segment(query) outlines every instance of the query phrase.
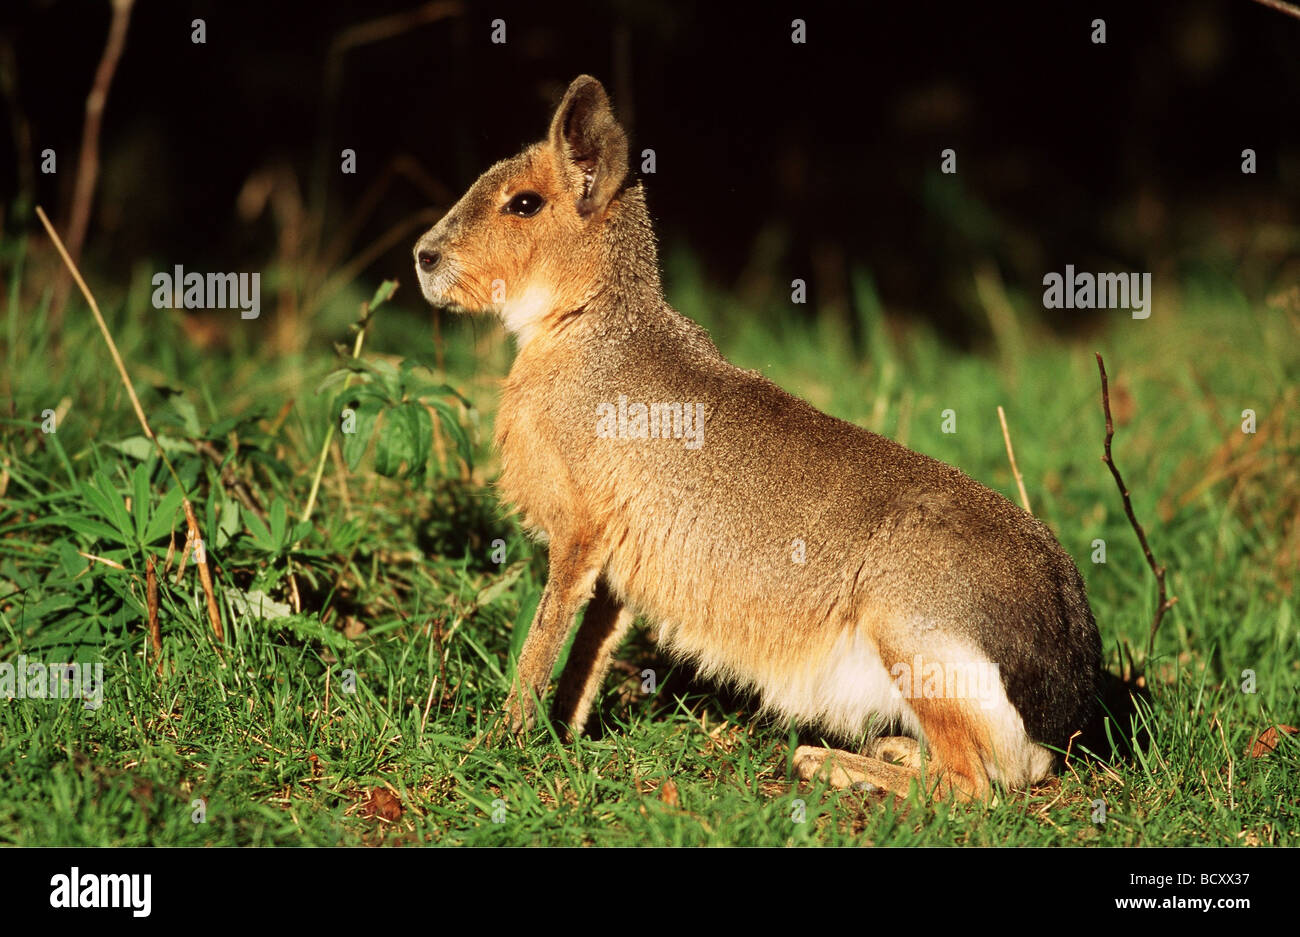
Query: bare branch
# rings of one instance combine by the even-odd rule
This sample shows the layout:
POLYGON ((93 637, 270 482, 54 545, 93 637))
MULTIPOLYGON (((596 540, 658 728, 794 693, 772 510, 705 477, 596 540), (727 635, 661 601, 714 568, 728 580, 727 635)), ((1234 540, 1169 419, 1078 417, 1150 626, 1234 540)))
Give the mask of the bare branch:
POLYGON ((1111 445, 1114 432, 1110 404, 1107 375, 1101 353, 1095 353, 1099 367, 1106 432, 1103 460, 1108 466, 1120 491, 1127 517, 1136 533, 1148 564, 1155 575, 1158 587, 1158 600, 1150 631, 1147 652, 1148 661, 1153 651, 1154 641, 1163 616, 1178 600, 1173 596, 1166 597, 1165 567, 1157 564, 1150 549, 1144 530, 1136 518, 1132 506, 1129 492, 1112 457, 1111 445))
POLYGON ((1282 0, 1255 0, 1255 2, 1295 18, 1300 19, 1300 7, 1282 0))
MULTIPOLYGON (((68 222, 68 251, 74 261, 79 260, 88 227, 99 168, 99 141, 103 115, 110 87, 124 47, 131 12, 134 0, 112 0, 113 14, 102 57, 97 69, 91 90, 86 99, 81 148, 68 222)), ((67 278, 59 278, 51 311, 52 324, 57 328, 67 295, 67 278)))

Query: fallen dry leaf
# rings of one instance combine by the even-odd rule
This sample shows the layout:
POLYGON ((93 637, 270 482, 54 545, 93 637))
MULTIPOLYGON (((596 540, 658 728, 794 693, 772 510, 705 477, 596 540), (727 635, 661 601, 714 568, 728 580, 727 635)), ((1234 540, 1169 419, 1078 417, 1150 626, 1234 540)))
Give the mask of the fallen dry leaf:
POLYGON ((1287 725, 1279 725, 1275 727, 1268 727, 1255 741, 1250 752, 1250 757, 1255 758, 1261 757, 1275 750, 1279 740, 1279 731, 1288 735, 1296 735, 1300 730, 1295 727, 1287 725))
POLYGON ((673 807, 679 807, 679 795, 677 786, 673 780, 665 780, 659 789, 659 799, 668 806, 673 807))
POLYGON ((392 822, 401 818, 403 811, 400 799, 389 790, 382 788, 377 788, 369 791, 369 798, 361 804, 359 815, 368 818, 374 817, 386 821, 392 822))

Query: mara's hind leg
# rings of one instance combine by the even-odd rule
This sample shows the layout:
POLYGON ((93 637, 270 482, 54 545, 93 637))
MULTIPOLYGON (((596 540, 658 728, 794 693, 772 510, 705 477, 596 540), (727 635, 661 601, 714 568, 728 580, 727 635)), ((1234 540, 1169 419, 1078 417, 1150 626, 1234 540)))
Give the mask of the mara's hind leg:
POLYGON ((977 717, 949 701, 919 701, 926 705, 914 706, 930 749, 926 758, 917 739, 890 737, 870 741, 864 754, 801 745, 795 752, 794 767, 796 774, 804 780, 820 778, 838 789, 865 783, 905 797, 913 780, 920 782, 923 788, 941 799, 977 800, 986 798, 990 791, 989 778, 984 766, 987 733, 977 717))
POLYGON ((796 775, 803 780, 821 779, 835 788, 845 788, 860 784, 869 784, 901 796, 907 796, 913 781, 919 779, 920 772, 912 768, 845 751, 804 745, 795 750, 793 767, 796 775))
POLYGON ((992 751, 992 729, 976 708, 969 707, 963 700, 947 699, 917 699, 909 701, 921 725, 928 749, 928 765, 936 796, 943 798, 955 797, 962 800, 986 799, 991 791, 990 780, 986 766, 992 751))
MULTIPOLYGON (((1020 751, 1015 739, 1024 733, 1023 724, 1006 698, 997 668, 980 652, 961 641, 943 637, 945 628, 918 631, 913 623, 901 628, 877 619, 872 636, 887 670, 895 676, 895 686, 918 725, 925 749, 923 770, 927 787, 937 798, 971 800, 987 799, 991 792, 991 769, 1001 761, 997 754, 1020 751)), ((884 757, 898 744, 890 738, 878 743, 877 751, 884 757)), ((1014 781, 1017 771, 997 772, 1000 780, 1014 781)))
POLYGON ((887 737, 870 740, 861 754, 812 746, 801 746, 795 750, 794 771, 803 781, 818 778, 839 789, 865 783, 906 797, 913 779, 939 799, 976 800, 986 798, 990 790, 989 778, 983 764, 984 748, 979 739, 986 737, 978 723, 953 707, 923 706, 925 716, 918 711, 930 748, 928 759, 917 739, 906 737, 887 737))
POLYGON ((1049 750, 1033 742, 1026 734, 1020 717, 1004 698, 987 707, 962 699, 922 699, 911 701, 911 707, 918 718, 924 739, 925 753, 917 740, 908 738, 879 738, 869 750, 877 758, 888 761, 894 760, 913 768, 922 766, 931 788, 940 797, 954 796, 964 800, 986 800, 991 796, 993 781, 1010 790, 1021 790, 1049 775, 1055 759, 1049 750))

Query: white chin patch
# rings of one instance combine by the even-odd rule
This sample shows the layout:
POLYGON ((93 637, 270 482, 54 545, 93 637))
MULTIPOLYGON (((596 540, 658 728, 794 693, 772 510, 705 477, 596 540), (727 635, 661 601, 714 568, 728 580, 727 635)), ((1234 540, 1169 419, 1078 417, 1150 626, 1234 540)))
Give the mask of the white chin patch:
POLYGON ((448 299, 443 295, 446 286, 445 277, 441 273, 431 275, 421 271, 417 266, 417 277, 423 297, 432 305, 442 307, 448 305, 448 299))
POLYGON ((507 298, 501 309, 501 316, 507 330, 516 336, 519 347, 523 347, 536 333, 542 321, 554 308, 554 297, 552 291, 542 286, 531 286, 525 288, 517 297, 507 298))

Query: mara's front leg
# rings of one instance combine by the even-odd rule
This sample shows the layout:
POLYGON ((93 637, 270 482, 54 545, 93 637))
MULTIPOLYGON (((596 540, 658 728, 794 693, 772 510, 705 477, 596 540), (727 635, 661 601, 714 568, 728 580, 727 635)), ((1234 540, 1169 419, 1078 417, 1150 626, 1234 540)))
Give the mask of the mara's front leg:
POLYGON ((505 704, 504 714, 509 731, 518 734, 531 729, 535 720, 537 702, 544 693, 559 653, 573 626, 578 610, 591 595, 603 562, 589 540, 574 538, 553 538, 551 543, 548 578, 518 661, 515 680, 505 704))
POLYGON ((633 612, 617 599, 602 577, 596 584, 594 596, 588 604, 557 687, 553 716, 556 721, 565 724, 570 740, 582 734, 595 699, 611 666, 613 657, 634 619, 633 612))

